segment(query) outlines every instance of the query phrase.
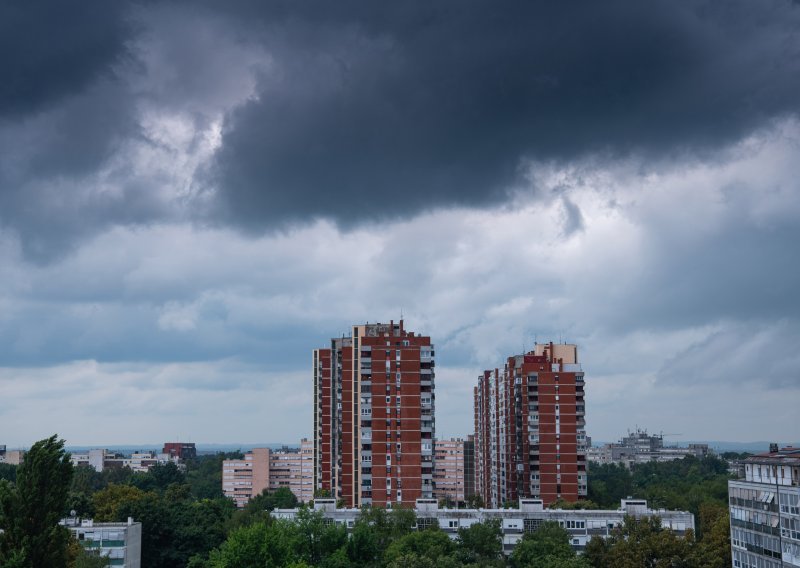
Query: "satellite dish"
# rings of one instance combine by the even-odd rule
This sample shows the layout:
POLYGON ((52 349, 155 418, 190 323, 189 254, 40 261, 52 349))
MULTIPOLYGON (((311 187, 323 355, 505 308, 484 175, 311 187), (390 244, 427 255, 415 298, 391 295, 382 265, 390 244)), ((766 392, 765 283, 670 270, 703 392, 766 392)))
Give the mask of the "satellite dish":
POLYGON ((74 509, 70 511, 70 515, 71 517, 75 517, 76 516, 76 512, 74 509))

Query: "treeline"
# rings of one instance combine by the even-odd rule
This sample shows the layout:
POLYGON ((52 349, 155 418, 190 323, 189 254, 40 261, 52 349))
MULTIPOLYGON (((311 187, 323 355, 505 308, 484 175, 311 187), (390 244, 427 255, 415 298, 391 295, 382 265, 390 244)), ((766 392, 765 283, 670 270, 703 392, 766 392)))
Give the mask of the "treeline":
POLYGON ((235 530, 219 548, 211 552, 207 561, 194 564, 198 568, 229 568, 270 566, 340 568, 416 568, 501 567, 507 566, 532 567, 590 568, 590 563, 577 556, 570 546, 568 533, 555 523, 546 523, 535 533, 525 535, 508 561, 504 556, 499 522, 479 523, 459 530, 457 539, 453 540, 439 527, 415 530, 416 519, 414 512, 408 509, 394 509, 366 508, 362 512, 351 531, 325 520, 321 513, 302 508, 295 521, 266 519, 235 530))
POLYGON ((142 565, 151 568, 174 567, 207 568, 280 566, 369 567, 427 567, 492 566, 577 568, 615 566, 721 567, 730 565, 727 506, 727 466, 723 460, 687 458, 676 462, 643 464, 630 471, 618 466, 591 466, 589 473, 589 500, 564 507, 618 508, 620 499, 631 496, 648 499, 650 506, 688 510, 696 514, 698 533, 679 538, 655 521, 629 519, 607 540, 593 538, 583 556, 577 556, 569 544, 569 534, 556 524, 546 523, 535 532, 524 536, 509 559, 504 556, 499 525, 487 522, 460 529, 455 541, 437 527, 417 531, 413 510, 365 509, 350 532, 310 510, 302 508, 296 523, 273 519, 268 513, 275 508, 293 508, 298 501, 287 488, 255 497, 242 511, 221 494, 222 460, 242 454, 203 456, 189 462, 185 473, 172 464, 155 466, 147 473, 133 473, 129 468, 97 472, 86 466, 73 468, 60 440, 55 437, 35 443, 22 466, 0 468, 0 566, 11 568, 65 567, 88 568, 107 565, 105 559, 88 556, 57 521, 74 510, 78 517, 124 522, 129 516, 142 523, 142 565))

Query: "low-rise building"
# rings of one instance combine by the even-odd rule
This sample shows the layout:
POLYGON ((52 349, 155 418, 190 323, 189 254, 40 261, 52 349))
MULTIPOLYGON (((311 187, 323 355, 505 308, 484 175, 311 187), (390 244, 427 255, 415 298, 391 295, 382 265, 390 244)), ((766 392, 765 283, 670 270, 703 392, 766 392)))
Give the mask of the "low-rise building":
MULTIPOLYGON (((415 509, 417 529, 437 525, 453 539, 457 538, 459 528, 465 528, 475 523, 498 520, 502 531, 504 553, 508 555, 526 532, 533 532, 543 523, 549 521, 556 522, 568 531, 572 547, 579 552, 583 550, 590 539, 595 536, 607 538, 614 528, 622 525, 626 516, 638 518, 659 517, 663 526, 682 536, 690 529, 695 530, 694 516, 690 512, 649 509, 645 500, 635 499, 623 499, 618 510, 568 510, 544 508, 543 500, 521 498, 518 509, 463 509, 439 508, 437 499, 417 499, 415 509)), ((336 508, 335 499, 314 499, 314 509, 321 512, 325 518, 351 529, 360 515, 360 510, 356 508, 336 508)), ((276 509, 271 514, 274 518, 294 520, 300 509, 276 509)))
POLYGON ((708 444, 690 444, 686 447, 676 446, 665 446, 663 442, 663 434, 649 435, 646 430, 637 430, 629 433, 618 442, 597 447, 590 447, 587 451, 587 459, 592 462, 603 464, 617 463, 622 464, 629 468, 634 464, 652 462, 665 462, 683 458, 687 456, 704 457, 709 454, 708 444))
POLYGON ((13 465, 20 465, 24 461, 24 457, 26 452, 23 450, 7 450, 5 444, 0 447, 0 463, 5 463, 13 465))
POLYGON ((79 543, 87 550, 108 558, 110 566, 120 566, 126 568, 141 568, 141 548, 142 524, 130 518, 125 523, 97 523, 90 519, 68 518, 60 522, 67 527, 79 543))
POLYGON ((195 443, 179 442, 166 442, 164 445, 161 453, 166 454, 174 458, 177 458, 182 461, 185 461, 189 459, 193 459, 197 457, 197 452, 195 443))
POLYGON ((289 488, 300 502, 307 502, 313 499, 314 452, 313 441, 302 439, 299 448, 284 447, 274 450, 267 448, 254 448, 241 459, 223 461, 222 489, 225 496, 233 499, 238 507, 244 507, 251 498, 257 496, 265 490, 274 491, 283 487, 289 488))
POLYGON ((118 469, 129 466, 134 472, 144 473, 149 471, 151 467, 157 464, 165 464, 172 461, 181 467, 185 467, 179 462, 181 458, 163 453, 158 454, 154 451, 146 451, 134 452, 129 455, 125 455, 105 449, 92 449, 87 453, 73 453, 70 458, 73 466, 87 465, 99 472, 109 469, 118 469))
POLYGON ((314 495, 313 476, 314 459, 313 454, 314 450, 313 441, 303 438, 299 448, 290 448, 286 447, 270 452, 269 487, 270 491, 274 491, 282 487, 288 487, 300 502, 308 502, 312 500, 314 495))
POLYGON ((800 448, 788 447, 780 449, 774 443, 768 452, 748 457, 744 461, 744 475, 742 479, 729 481, 730 535, 732 554, 732 565, 736 568, 775 568, 800 567, 800 448))

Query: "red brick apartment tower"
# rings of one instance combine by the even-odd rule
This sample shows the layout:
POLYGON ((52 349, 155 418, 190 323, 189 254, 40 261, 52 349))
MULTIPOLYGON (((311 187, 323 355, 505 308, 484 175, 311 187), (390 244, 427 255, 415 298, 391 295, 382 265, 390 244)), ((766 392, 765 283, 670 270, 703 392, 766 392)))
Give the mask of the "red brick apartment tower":
POLYGON ((435 434, 434 353, 430 338, 406 331, 402 320, 396 323, 353 326, 351 336, 332 340, 330 349, 315 349, 313 357, 314 378, 315 488, 329 490, 334 497, 343 499, 348 506, 413 506, 417 498, 431 498, 433 494, 433 439, 435 434))
POLYGON ((476 490, 481 493, 488 506, 500 507, 506 502, 513 502, 522 497, 542 498, 548 505, 560 498, 571 502, 587 495, 586 467, 584 377, 577 358, 577 348, 574 344, 536 344, 534 351, 508 358, 502 373, 485 371, 474 391, 475 404, 476 490))

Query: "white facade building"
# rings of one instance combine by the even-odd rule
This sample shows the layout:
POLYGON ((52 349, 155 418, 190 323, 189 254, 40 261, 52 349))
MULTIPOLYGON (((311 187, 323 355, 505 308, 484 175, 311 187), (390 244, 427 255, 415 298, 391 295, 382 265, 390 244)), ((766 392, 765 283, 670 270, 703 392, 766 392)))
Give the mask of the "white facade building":
MULTIPOLYGON (((690 512, 648 509, 646 501, 635 499, 622 500, 620 510, 578 510, 544 509, 542 499, 526 499, 522 498, 518 509, 455 509, 439 508, 437 499, 418 499, 414 510, 417 518, 417 527, 437 525, 453 539, 457 538, 458 529, 480 522, 500 520, 504 553, 508 555, 526 532, 533 532, 544 522, 555 521, 565 528, 570 535, 570 543, 579 553, 594 536, 608 537, 614 528, 622 525, 625 517, 629 515, 637 518, 658 516, 663 526, 682 536, 689 529, 695 530, 694 517, 690 512)), ((314 509, 321 512, 325 518, 351 529, 360 515, 360 510, 356 508, 337 508, 334 499, 315 499, 314 509)), ((299 509, 275 509, 271 514, 274 518, 292 520, 296 517, 299 509)))
POLYGON ((786 448, 779 450, 774 444, 768 453, 752 456, 744 460, 744 479, 729 482, 729 498, 732 554, 732 565, 736 568, 777 568, 800 567, 800 448, 786 448))
POLYGON ((82 546, 89 551, 93 551, 109 558, 110 566, 120 566, 126 568, 141 568, 141 548, 142 524, 129 518, 127 523, 96 523, 89 519, 76 519, 70 518, 62 521, 82 546))

